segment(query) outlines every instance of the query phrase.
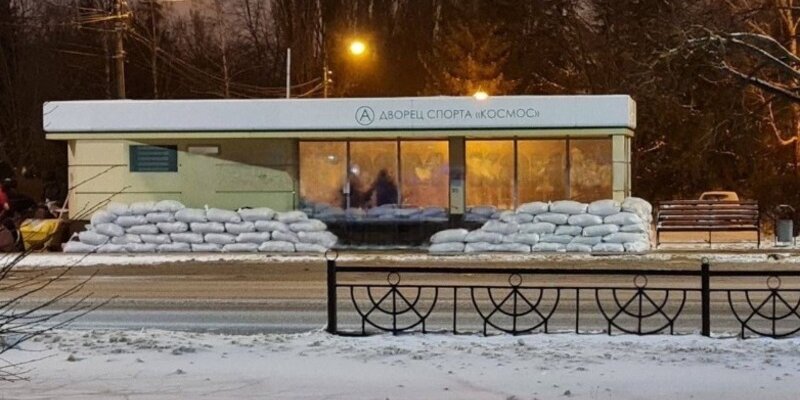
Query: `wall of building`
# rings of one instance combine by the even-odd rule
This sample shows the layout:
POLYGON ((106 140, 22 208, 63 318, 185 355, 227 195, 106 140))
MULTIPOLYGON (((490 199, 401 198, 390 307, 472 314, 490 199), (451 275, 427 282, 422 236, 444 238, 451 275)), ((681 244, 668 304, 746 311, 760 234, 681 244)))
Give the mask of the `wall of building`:
POLYGON ((211 206, 232 209, 245 206, 267 206, 279 210, 295 209, 297 199, 298 163, 296 139, 213 139, 209 140, 191 139, 163 140, 69 140, 70 215, 74 218, 88 217, 92 209, 108 200, 126 202, 171 199, 179 200, 191 207, 211 206), (129 145, 176 145, 178 149, 178 172, 131 172, 129 156, 129 145), (189 152, 191 146, 218 146, 220 152, 215 155, 194 154, 189 152))

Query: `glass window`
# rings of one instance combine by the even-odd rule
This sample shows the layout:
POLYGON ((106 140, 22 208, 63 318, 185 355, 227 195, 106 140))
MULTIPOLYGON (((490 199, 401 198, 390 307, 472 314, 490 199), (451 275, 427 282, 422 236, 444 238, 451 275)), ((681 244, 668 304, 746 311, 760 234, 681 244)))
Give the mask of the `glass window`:
POLYGON ((318 203, 341 206, 343 202, 342 189, 344 185, 346 173, 346 142, 299 142, 300 182, 300 192, 301 200, 305 202, 318 203))
POLYGON ((129 163, 130 172, 177 172, 178 168, 177 157, 177 146, 161 146, 139 145, 131 145, 129 149, 130 165, 129 163))
POLYGON ((519 203, 535 201, 543 201, 562 200, 568 197, 566 140, 519 140, 517 146, 517 158, 519 203))
POLYGON ((404 206, 439 207, 448 207, 449 201, 449 157, 447 141, 402 141, 400 145, 401 151, 401 158, 402 201, 404 206))
POLYGON ((514 145, 512 140, 467 140, 466 145, 466 199, 468 207, 483 205, 494 205, 501 209, 514 209, 513 189, 514 183, 514 145))
POLYGON ((350 195, 350 207, 361 207, 365 208, 387 204, 399 204, 399 199, 397 153, 397 141, 351 141, 350 146, 350 167, 349 171, 350 195))
POLYGON ((570 197, 574 200, 585 202, 611 198, 612 194, 612 144, 610 139, 583 139, 581 140, 570 140, 570 197))

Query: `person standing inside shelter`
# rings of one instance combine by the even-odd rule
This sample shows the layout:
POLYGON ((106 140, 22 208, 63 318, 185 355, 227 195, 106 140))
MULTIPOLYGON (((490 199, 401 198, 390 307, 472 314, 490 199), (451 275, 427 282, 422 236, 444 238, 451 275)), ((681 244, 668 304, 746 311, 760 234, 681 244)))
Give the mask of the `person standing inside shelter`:
POLYGON ((397 185, 386 169, 381 169, 372 186, 367 193, 367 198, 371 197, 374 192, 375 196, 375 205, 380 206, 390 204, 398 204, 398 190, 397 185))

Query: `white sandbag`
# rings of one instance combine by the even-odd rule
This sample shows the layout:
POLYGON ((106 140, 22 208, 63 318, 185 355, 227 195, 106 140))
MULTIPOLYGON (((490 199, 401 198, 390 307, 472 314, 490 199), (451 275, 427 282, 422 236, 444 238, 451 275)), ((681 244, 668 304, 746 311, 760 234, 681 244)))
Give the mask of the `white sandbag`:
POLYGON ((318 232, 327 230, 327 225, 323 222, 317 219, 309 219, 305 221, 296 222, 289 225, 289 229, 295 233, 300 232, 318 232))
POLYGON ((489 217, 494 214, 498 209, 494 206, 487 205, 485 206, 478 206, 472 207, 468 209, 468 213, 484 217, 489 217))
POLYGON ((97 246, 96 253, 101 254, 125 253, 127 253, 126 245, 119 245, 108 243, 97 246))
POLYGON ((228 253, 238 253, 257 252, 259 245, 252 243, 234 243, 232 244, 228 244, 223 246, 222 251, 228 253))
POLYGON ((152 235, 146 234, 144 235, 140 235, 141 240, 145 243, 149 243, 158 245, 165 244, 170 244, 172 241, 168 234, 162 234, 152 235))
POLYGON ((619 243, 600 243, 592 247, 592 252, 615 253, 620 253, 624 252, 624 246, 619 243))
POLYGON ((330 248, 337 244, 338 239, 333 233, 326 231, 320 232, 300 232, 297 234, 300 242, 307 243, 315 244, 328 248, 330 248))
POLYGON ((445 209, 441 207, 427 207, 423 209, 422 214, 425 217, 437 217, 446 216, 447 213, 445 209))
POLYGON ((500 244, 496 244, 491 246, 491 251, 496 252, 503 252, 526 253, 531 253, 531 246, 526 244, 518 243, 502 243, 500 244))
POLYGON ((586 227, 583 230, 583 236, 605 236, 619 231, 619 226, 612 224, 601 224, 603 225, 598 225, 586 227))
POLYGON ((316 218, 323 220, 336 220, 343 219, 346 215, 344 210, 339 207, 331 207, 326 209, 322 212, 314 214, 316 218))
POLYGON ((498 233, 504 235, 515 233, 519 231, 519 225, 515 223, 510 223, 504 222, 497 220, 489 220, 479 229, 483 230, 481 231, 498 233))
POLYGON ((566 244, 566 251, 569 252, 573 252, 588 253, 592 252, 592 245, 577 243, 572 243, 566 244))
POLYGON ((194 222, 189 224, 191 231, 195 233, 205 234, 210 233, 225 233, 225 227, 223 223, 217 222, 194 222))
POLYGON ((394 210, 394 215, 399 218, 410 218, 416 215, 421 214, 422 210, 421 208, 402 208, 394 210))
POLYGON ((126 234, 119 237, 115 237, 111 239, 111 243, 120 245, 137 244, 142 244, 143 242, 141 238, 138 234, 126 234))
POLYGON ((497 220, 499 220, 502 213, 506 212, 510 212, 511 211, 498 210, 490 216, 490 219, 497 220))
POLYGON ((602 236, 575 236, 571 243, 578 244, 587 245, 591 247, 602 242, 602 236))
POLYGON ((295 211, 281 212, 276 214, 275 219, 278 221, 287 224, 303 221, 308 219, 307 215, 301 211, 295 211))
POLYGON ((268 232, 280 231, 287 232, 291 231, 288 225, 284 223, 277 221, 255 221, 254 225, 257 231, 268 232))
POLYGON ((237 234, 255 232, 256 228, 254 223, 249 221, 243 221, 245 222, 233 223, 224 223, 226 232, 233 234, 237 234))
POLYGON ((209 243, 223 245, 235 243, 237 242, 237 236, 229 233, 209 233, 204 235, 203 236, 204 242, 209 243))
POLYGON ((516 211, 519 213, 525 213, 533 215, 536 215, 549 212, 550 210, 550 204, 543 202, 529 202, 531 203, 526 203, 519 206, 516 211))
POLYGON ((147 224, 145 225, 138 225, 132 226, 126 229, 126 233, 131 234, 137 235, 146 234, 157 234, 161 232, 156 225, 147 224))
POLYGON ((525 244, 531 246, 536 244, 539 242, 540 238, 539 234, 535 233, 513 233, 515 234, 506 235, 503 240, 504 243, 516 243, 525 244))
MULTIPOLYGON (((563 235, 576 236, 581 235, 583 229, 581 226, 565 225, 561 225, 556 227, 554 234, 557 235, 563 235)), ((588 214, 583 214, 586 215, 588 214)))
POLYGON ((502 243, 504 236, 503 234, 495 232, 489 232, 481 230, 475 230, 470 232, 465 236, 464 241, 468 243, 475 243, 482 242, 494 244, 502 243))
POLYGON ((620 228, 620 232, 633 233, 649 233, 649 227, 647 226, 643 223, 638 223, 640 224, 622 225, 620 228))
POLYGON ((573 226, 584 227, 590 226, 599 225, 603 223, 603 218, 599 216, 591 214, 579 214, 575 215, 571 215, 568 219, 568 224, 573 226))
POLYGON ((623 225, 643 224, 643 221, 637 214, 629 212, 622 212, 614 214, 604 217, 604 223, 608 224, 623 225))
POLYGON ((576 201, 568 200, 562 200, 560 201, 556 201, 550 204, 549 212, 553 213, 570 214, 570 215, 586 213, 589 206, 585 203, 581 203, 576 201))
POLYGON ((235 223, 242 222, 242 219, 238 213, 234 211, 215 208, 211 208, 206 211, 206 218, 210 222, 228 223, 226 222, 235 223))
POLYGON ((183 253, 191 251, 191 247, 189 243, 170 243, 168 244, 162 244, 157 246, 157 251, 161 253, 183 253))
POLYGON ((167 223, 175 221, 174 213, 168 212, 152 212, 145 215, 146 220, 151 224, 162 223, 167 223))
POLYGON ((130 215, 130 210, 127 204, 115 202, 112 202, 107 205, 106 210, 114 215, 119 216, 130 215))
POLYGON ((217 244, 213 243, 202 243, 198 244, 191 244, 191 252, 212 253, 222 252, 222 245, 217 244))
POLYGON ((161 200, 156 203, 155 208, 156 212, 160 212, 175 213, 185 208, 186 208, 183 204, 178 201, 172 200, 161 200))
POLYGON ((366 211, 360 208, 349 208, 345 210, 345 218, 347 219, 356 220, 360 220, 366 217, 366 211))
POLYGON ((649 223, 652 219, 652 206, 650 203, 643 199, 635 197, 628 197, 622 202, 621 206, 621 210, 625 212, 629 212, 633 213, 637 215, 644 221, 649 223))
POLYGON ((96 246, 103 245, 109 241, 109 236, 93 231, 83 231, 78 234, 78 238, 80 242, 86 244, 96 246))
POLYGON ((464 240, 469 231, 465 229, 446 229, 438 232, 431 236, 430 241, 432 244, 464 242, 464 240))
POLYGON ((196 243, 194 244, 204 243, 204 238, 203 234, 194 232, 186 232, 184 233, 173 233, 169 235, 172 242, 177 243, 185 243, 189 244, 196 243))
POLYGON ((127 215, 123 216, 119 216, 115 221, 116 224, 124 228, 127 228, 133 226, 140 225, 144 225, 148 224, 148 222, 144 215, 127 215))
POLYGON ((130 243, 125 245, 127 252, 134 253, 152 253, 156 252, 158 245, 154 244, 142 243, 130 243))
POLYGON ((91 225, 97 225, 105 223, 113 223, 117 217, 116 215, 107 211, 101 210, 94 213, 90 219, 91 225))
POLYGON ((535 222, 533 223, 528 223, 520 225, 519 233, 536 233, 540 235, 543 234, 554 233, 556 228, 555 224, 547 222, 535 222))
POLYGON ((202 209, 197 209, 185 208, 175 212, 175 220, 186 223, 204 222, 208 221, 206 214, 206 210, 202 209))
POLYGON ((534 220, 534 216, 532 214, 522 213, 516 213, 512 211, 506 211, 501 214, 499 219, 503 222, 520 224, 532 222, 534 220))
POLYGON ((534 221, 537 222, 546 222, 551 223, 557 225, 562 225, 567 224, 569 215, 564 213, 555 213, 550 212, 541 214, 535 216, 534 221))
POLYGON ((97 246, 84 243, 76 241, 70 241, 62 244, 62 249, 64 253, 75 253, 84 254, 93 253, 97 251, 97 246))
POLYGON ((295 247, 294 243, 282 241, 269 241, 261 244, 258 248, 258 252, 265 252, 288 253, 295 252, 295 247))
POLYGON ((129 210, 132 215, 145 215, 149 213, 157 211, 155 202, 136 202, 129 205, 129 210))
POLYGON ((242 220, 251 222, 260 221, 266 221, 271 220, 275 217, 276 212, 270 208, 264 207, 258 208, 242 208, 237 211, 242 220))
POLYGON ((540 243, 544 242, 545 243, 553 243, 565 244, 571 243, 574 237, 570 235, 545 234, 544 234, 540 238, 540 243))
POLYGON ((590 215, 591 214, 603 217, 614 214, 619 213, 621 209, 620 203, 614 200, 609 199, 607 200, 601 200, 595 201, 589 204, 587 211, 590 215))
POLYGON ((464 221, 469 222, 473 222, 484 223, 489 220, 489 217, 476 214, 467 213, 464 217, 464 221))
POLYGON ((295 243, 295 251, 303 253, 324 253, 328 251, 327 247, 316 244, 310 243, 295 243))
POLYGON ((167 234, 176 233, 181 233, 189 231, 189 225, 184 222, 177 221, 175 222, 165 222, 157 223, 156 226, 160 232, 167 234))
POLYGON ((540 242, 530 248, 532 252, 566 252, 566 244, 547 242, 540 242))
POLYGON ((300 243, 299 237, 295 233, 288 231, 273 231, 271 234, 272 240, 281 241, 285 241, 295 243, 300 243))
POLYGON ((607 243, 625 243, 641 241, 647 241, 647 236, 641 233, 630 233, 618 232, 607 235, 603 237, 603 241, 607 243))
POLYGON ((493 247, 496 243, 480 242, 472 242, 466 244, 464 248, 464 253, 478 253, 491 252, 493 247))
POLYGON ((439 242, 431 245, 428 249, 429 253, 434 253, 438 254, 447 253, 460 253, 464 252, 465 246, 464 242, 439 242))
POLYGON ((93 226, 94 231, 100 234, 105 235, 110 237, 123 236, 125 232, 124 228, 118 225, 111 223, 104 223, 93 226))
POLYGON ((240 243, 252 243, 259 244, 269 241, 271 238, 271 234, 268 232, 247 232, 239 234, 235 238, 235 242, 240 243))
POLYGON ((624 243, 623 245, 626 252, 637 253, 643 253, 648 251, 651 249, 651 245, 649 241, 638 241, 636 242, 632 242, 624 243))

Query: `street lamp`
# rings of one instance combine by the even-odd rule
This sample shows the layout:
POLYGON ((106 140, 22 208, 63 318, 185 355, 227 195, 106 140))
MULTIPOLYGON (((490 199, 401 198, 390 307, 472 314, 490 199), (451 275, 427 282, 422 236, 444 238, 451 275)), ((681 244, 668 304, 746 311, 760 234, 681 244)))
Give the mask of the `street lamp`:
POLYGON ((349 50, 352 55, 359 56, 365 53, 366 49, 366 44, 363 42, 359 40, 354 40, 350 43, 349 48, 349 50))
POLYGON ((481 89, 478 89, 473 95, 473 96, 475 99, 480 101, 488 99, 489 95, 487 92, 481 89))

